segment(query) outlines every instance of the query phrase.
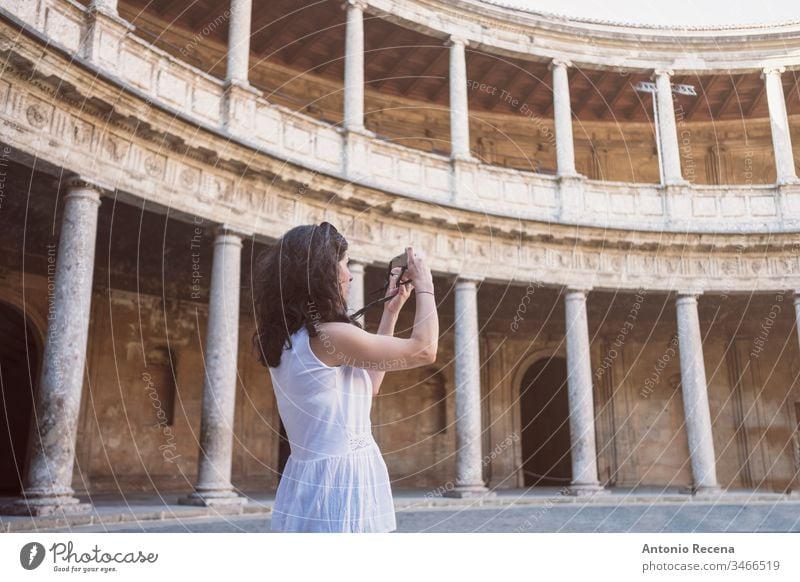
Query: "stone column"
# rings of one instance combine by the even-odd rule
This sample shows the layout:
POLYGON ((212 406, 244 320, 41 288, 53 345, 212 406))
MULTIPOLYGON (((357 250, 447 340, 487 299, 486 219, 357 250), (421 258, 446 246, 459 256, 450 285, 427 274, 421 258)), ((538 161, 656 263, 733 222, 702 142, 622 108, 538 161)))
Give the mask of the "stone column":
POLYGON ((678 293, 676 301, 682 391, 693 479, 692 492, 704 494, 721 492, 716 478, 715 456, 708 397, 697 302, 698 291, 683 291, 678 293))
POLYGON ((663 175, 664 185, 681 185, 686 183, 682 176, 680 161, 679 145, 673 103, 671 79, 672 71, 664 70, 655 70, 656 93, 657 117, 655 121, 658 125, 659 139, 659 149, 661 153, 661 162, 663 166, 663 175))
MULTIPOLYGON (((793 497, 800 497, 800 467, 795 466, 795 473, 789 487, 789 494, 793 497)), ((800 289, 794 289, 794 303, 796 323, 796 329, 798 337, 798 341, 800 344, 800 289)), ((796 451, 795 458, 800 458, 796 451)), ((794 446, 800 446, 800 442, 799 442, 794 446)), ((800 419, 795 419, 796 421, 800 421, 800 419)))
POLYGON ((785 101, 784 91, 781 80, 781 74, 785 71, 785 67, 770 67, 764 69, 762 75, 765 85, 776 168, 777 184, 796 183, 797 178, 785 101))
POLYGON ((553 100, 557 166, 558 175, 572 177, 577 175, 575 163, 570 95, 567 69, 571 64, 561 60, 553 60, 549 66, 552 71, 553 79, 553 100))
POLYGON ((450 49, 449 74, 450 122, 451 142, 451 158, 457 160, 473 160, 470 151, 469 122, 467 86, 467 74, 465 48, 468 44, 464 38, 451 35, 446 44, 450 49))
POLYGON ((243 234, 222 225, 216 229, 210 286, 206 346, 203 354, 205 365, 198 474, 195 492, 178 500, 181 505, 222 505, 245 504, 247 499, 237 494, 231 484, 231 475, 238 344, 241 251, 243 234))
POLYGON ((794 292, 794 301, 793 299, 795 309, 796 325, 796 329, 798 337, 798 341, 800 342, 800 289, 796 289, 794 292))
POLYGON ((483 475, 481 410, 480 361, 478 329, 477 282, 482 279, 475 277, 458 276, 455 286, 455 351, 456 411, 456 437, 457 445, 456 462, 457 474, 454 487, 445 489, 444 496, 462 498, 496 496, 484 484, 483 475))
POLYGON ((71 488, 81 396, 86 365, 86 357, 91 308, 91 297, 100 190, 97 186, 77 178, 66 180, 66 191, 56 264, 52 310, 48 315, 48 327, 35 410, 36 426, 31 434, 29 461, 24 480, 22 498, 3 508, 2 513, 37 515, 84 513, 91 510, 91 504, 80 503, 71 488))
POLYGON ((109 15, 116 16, 118 15, 118 0, 91 0, 88 7, 88 11, 97 11, 102 12, 109 15))
POLYGON ((248 76, 249 66, 252 7, 252 0, 231 0, 230 7, 230 16, 228 40, 227 65, 226 80, 227 84, 238 84, 244 86, 249 86, 248 76))
POLYGON ((599 483, 597 467, 592 377, 590 357, 590 346, 586 305, 586 296, 590 288, 567 288, 565 295, 566 340, 568 379, 568 395, 571 449, 572 479, 569 489, 570 495, 580 496, 591 495, 606 491, 599 483))
POLYGON ((344 118, 343 126, 346 131, 360 131, 364 129, 364 66, 365 61, 364 46, 364 31, 363 14, 366 7, 365 3, 359 0, 347 0, 346 5, 347 14, 346 25, 345 55, 344 118))
POLYGON ((364 286, 365 264, 358 261, 351 260, 348 266, 352 276, 349 292, 348 303, 348 309, 351 313, 360 310, 364 305, 364 286))

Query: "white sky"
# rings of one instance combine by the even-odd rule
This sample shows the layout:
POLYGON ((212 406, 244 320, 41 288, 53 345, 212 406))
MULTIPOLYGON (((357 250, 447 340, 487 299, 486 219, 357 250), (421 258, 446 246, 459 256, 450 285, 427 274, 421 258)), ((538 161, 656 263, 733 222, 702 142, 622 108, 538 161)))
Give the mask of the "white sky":
POLYGON ((614 21, 668 26, 673 25, 703 26, 708 25, 729 25, 771 23, 783 22, 789 20, 800 20, 800 0, 489 0, 490 3, 496 3, 525 8, 537 11, 562 15, 614 21))

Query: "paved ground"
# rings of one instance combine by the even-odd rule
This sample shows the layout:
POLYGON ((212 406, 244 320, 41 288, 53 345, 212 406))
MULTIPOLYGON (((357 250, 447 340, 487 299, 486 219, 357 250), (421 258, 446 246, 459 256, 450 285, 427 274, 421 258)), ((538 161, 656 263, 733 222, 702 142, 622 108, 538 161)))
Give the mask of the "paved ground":
MULTIPOLYGON (((432 508, 421 510, 397 510, 398 532, 665 532, 800 532, 800 503, 704 504, 695 502, 690 504, 589 505, 467 508, 432 508)), ((55 529, 49 531, 93 532, 104 531, 130 532, 270 532, 270 516, 238 516, 207 518, 190 518, 153 522, 126 523, 109 526, 89 526, 55 529)))

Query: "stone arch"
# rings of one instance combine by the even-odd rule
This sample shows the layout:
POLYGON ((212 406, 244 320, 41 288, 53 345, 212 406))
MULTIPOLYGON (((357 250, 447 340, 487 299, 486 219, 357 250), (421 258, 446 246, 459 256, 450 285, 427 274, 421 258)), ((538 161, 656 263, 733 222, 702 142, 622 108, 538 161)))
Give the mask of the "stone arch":
MULTIPOLYGON (((526 374, 537 362, 558 359, 563 360, 565 365, 567 357, 566 344, 562 342, 531 351, 521 359, 514 368, 512 375, 512 388, 514 395, 514 406, 513 415, 514 431, 519 437, 514 444, 514 460, 516 468, 516 482, 519 487, 527 486, 525 476, 525 456, 524 452, 527 448, 523 431, 525 424, 523 414, 523 391, 526 374)), ((569 486, 569 480, 557 482, 561 486, 569 486)), ((569 431, 569 420, 567 415, 565 427, 569 431)), ((563 380, 566 382, 566 375, 563 380)))
POLYGON ((15 297, 7 292, 0 292, 0 493, 14 495, 21 494, 31 440, 35 434, 34 425, 34 409, 39 387, 39 377, 43 360, 44 336, 41 330, 46 329, 43 319, 29 309, 24 308, 20 297, 15 297))

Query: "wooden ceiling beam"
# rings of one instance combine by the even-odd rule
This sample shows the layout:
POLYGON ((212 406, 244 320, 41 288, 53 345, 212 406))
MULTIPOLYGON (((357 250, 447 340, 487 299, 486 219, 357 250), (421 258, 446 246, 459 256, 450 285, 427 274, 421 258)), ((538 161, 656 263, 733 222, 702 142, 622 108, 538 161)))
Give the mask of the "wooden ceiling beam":
MULTIPOLYGON (((568 86, 571 87, 575 78, 578 73, 578 69, 574 67, 571 67, 568 73, 568 86)), ((543 113, 543 116, 548 116, 552 113, 554 104, 554 99, 551 99, 549 103, 546 107, 543 113)))
POLYGON ((740 87, 746 78, 746 75, 740 75, 732 79, 731 88, 722 103, 715 112, 712 112, 712 119, 719 119, 721 115, 738 96, 740 87))
MULTIPOLYGON (((432 59, 419 76, 410 79, 401 90, 401 95, 406 96, 423 82, 428 79, 428 74, 435 69, 443 58, 449 58, 449 49, 443 46, 436 57, 432 59)), ((447 84, 447 77, 444 78, 444 83, 447 84)))
MULTIPOLYGON (((651 123, 655 123, 656 119, 651 119, 652 113, 652 102, 648 108, 639 95, 641 94, 636 91, 634 87, 630 87, 636 98, 634 102, 623 114, 624 120, 631 120, 637 111, 643 111, 646 117, 651 123)), ((652 99, 655 99, 655 94, 648 93, 652 99)))
MULTIPOLYGON (((792 77, 794 82, 790 89, 786 94, 785 100, 786 104, 787 112, 793 95, 796 93, 798 94, 798 98, 800 98, 800 80, 796 77, 792 77)), ((789 71, 788 73, 793 74, 793 71, 789 71)))
MULTIPOLYGON (((298 10, 295 14, 291 16, 282 23, 279 22, 284 18, 277 20, 273 19, 268 23, 262 25, 263 18, 257 23, 253 23, 252 31, 256 31, 259 36, 259 42, 251 42, 251 51, 257 54, 262 54, 264 50, 268 48, 274 39, 275 34, 269 34, 269 29, 278 24, 282 30, 289 30, 300 18, 302 11, 298 10)), ((295 46, 305 44, 298 41, 295 46)))
POLYGON ((576 117, 585 110, 587 100, 594 91, 600 91, 600 87, 608 75, 608 71, 601 71, 600 76, 595 80, 590 80, 589 86, 576 100, 578 104, 577 107, 572 110, 573 115, 576 117))
MULTIPOLYGON (((295 40, 294 45, 287 51, 280 51, 282 53, 282 59, 286 65, 293 65, 301 55, 305 54, 311 45, 320 40, 319 35, 324 35, 328 30, 331 27, 341 20, 341 15, 334 13, 330 18, 310 32, 295 40)), ((297 13, 282 28, 287 30, 302 18, 301 12, 297 13)), ((263 49, 266 48, 271 40, 270 35, 265 35, 267 38, 263 48, 260 47, 257 51, 258 55, 263 55, 263 49)), ((279 52, 274 50, 267 58, 279 52)), ((314 72, 319 75, 322 71, 318 69, 314 72)))
POLYGON ((525 97, 521 103, 525 103, 530 110, 533 110, 532 104, 532 100, 537 92, 543 87, 547 87, 544 82, 543 77, 538 77, 534 76, 534 85, 525 97))
POLYGON ((394 79, 396 75, 405 65, 407 61, 411 62, 418 53, 426 47, 417 46, 411 49, 405 59, 401 56, 396 59, 394 64, 390 70, 383 77, 372 84, 372 87, 376 90, 380 89, 384 84, 394 79))
POLYGON ((685 117, 686 120, 690 120, 693 116, 700 108, 704 104, 708 105, 709 111, 711 109, 709 97, 712 87, 724 76, 720 75, 713 75, 705 86, 701 85, 702 89, 696 100, 692 104, 687 111, 685 117))
MULTIPOLYGON (((374 48, 368 49, 370 53, 376 55, 372 58, 377 58, 383 54, 388 54, 388 60, 392 60, 393 63, 390 69, 386 72, 381 72, 378 80, 370 85, 372 89, 378 89, 385 83, 392 80, 396 74, 406 63, 419 47, 414 45, 405 56, 396 50, 400 48, 409 48, 408 45, 396 45, 395 43, 405 36, 407 31, 399 26, 394 29, 380 46, 380 52, 376 52, 374 48), (385 50, 383 49, 396 49, 394 50, 385 50)), ((365 63, 365 77, 368 72, 365 63)), ((386 67, 380 67, 382 71, 386 67)))
POLYGON ((622 78, 622 82, 609 101, 604 101, 602 111, 595 110, 595 115, 601 119, 605 119, 610 115, 620 98, 629 90, 633 90, 630 83, 628 75, 622 78))

